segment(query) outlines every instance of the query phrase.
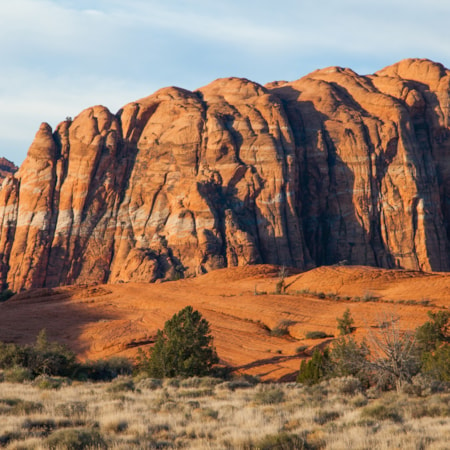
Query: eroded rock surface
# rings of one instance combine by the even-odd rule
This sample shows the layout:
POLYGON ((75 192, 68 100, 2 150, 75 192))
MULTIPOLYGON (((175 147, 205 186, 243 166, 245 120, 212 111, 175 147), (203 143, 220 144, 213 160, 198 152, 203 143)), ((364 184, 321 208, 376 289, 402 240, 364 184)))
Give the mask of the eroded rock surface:
POLYGON ((370 76, 360 76, 349 69, 329 68, 314 72, 294 82, 276 82, 265 86, 240 78, 219 79, 193 93, 176 87, 163 89, 146 98, 128 104, 115 115, 100 105, 86 110, 71 122, 63 122, 53 131, 43 123, 19 172, 4 180, 0 192, 0 274, 2 283, 14 289, 94 282, 151 281, 184 277, 228 266, 267 263, 305 268, 342 262, 383 267, 444 271, 450 270, 450 141, 449 112, 450 72, 442 66, 427 60, 405 60, 370 76))
POLYGON ((2 157, 0 157, 0 183, 5 178, 14 174, 18 169, 18 167, 13 163, 7 159, 2 157))

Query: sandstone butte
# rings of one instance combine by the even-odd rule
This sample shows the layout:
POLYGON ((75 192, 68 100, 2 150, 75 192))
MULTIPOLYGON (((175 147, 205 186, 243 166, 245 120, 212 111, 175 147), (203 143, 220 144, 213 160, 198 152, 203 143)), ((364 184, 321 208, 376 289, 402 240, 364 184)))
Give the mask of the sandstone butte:
POLYGON ((361 76, 349 69, 334 67, 316 71, 294 82, 276 82, 263 86, 246 79, 223 78, 193 92, 174 87, 162 89, 152 95, 124 106, 116 115, 101 105, 86 109, 72 121, 64 121, 53 130, 48 124, 42 124, 19 171, 5 176, 0 191, 0 282, 15 291, 75 284, 139 282, 184 278, 222 268, 263 263, 290 266, 301 270, 340 263, 424 271, 446 272, 450 270, 450 139, 449 116, 450 71, 430 60, 407 59, 369 76, 361 76))

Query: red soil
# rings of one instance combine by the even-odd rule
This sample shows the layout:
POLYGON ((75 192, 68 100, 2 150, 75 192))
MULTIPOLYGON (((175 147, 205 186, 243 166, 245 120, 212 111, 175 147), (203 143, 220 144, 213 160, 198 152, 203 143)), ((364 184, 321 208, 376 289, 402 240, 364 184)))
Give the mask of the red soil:
POLYGON ((304 338, 306 332, 318 330, 338 336, 336 319, 349 307, 355 322, 357 338, 361 338, 387 314, 399 315, 401 328, 413 330, 427 319, 427 311, 450 307, 450 274, 377 269, 368 267, 350 267, 344 266, 322 267, 286 278, 287 295, 273 295, 278 278, 278 267, 261 265, 219 270, 197 278, 157 284, 142 284, 134 283, 94 286, 76 286, 26 291, 0 305, 0 340, 8 342, 32 343, 40 329, 46 328, 50 338, 67 344, 82 358, 96 359, 116 355, 134 356, 139 347, 148 348, 158 328, 162 328, 166 320, 186 305, 190 305, 199 310, 210 323, 217 351, 223 363, 232 366, 238 371, 260 376, 266 380, 293 379, 303 356, 296 355, 296 348, 306 345, 311 349, 327 340, 308 340, 304 338), (271 336, 269 330, 274 328, 282 321, 289 321, 289 335, 284 337, 271 336), (328 294, 325 299, 317 298, 320 293, 328 294), (341 299, 335 300, 329 294, 337 294, 341 299), (370 301, 355 301, 357 296, 370 301))

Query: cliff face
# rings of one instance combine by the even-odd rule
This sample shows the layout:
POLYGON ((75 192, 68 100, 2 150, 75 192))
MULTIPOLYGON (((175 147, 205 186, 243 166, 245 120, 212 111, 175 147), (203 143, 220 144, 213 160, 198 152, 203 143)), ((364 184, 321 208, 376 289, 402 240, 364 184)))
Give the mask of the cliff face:
POLYGON ((100 105, 86 110, 72 121, 61 123, 54 132, 43 123, 19 172, 5 179, 0 191, 0 278, 13 289, 78 283, 136 281, 176 278, 224 267, 257 263, 272 263, 303 268, 346 261, 356 264, 441 271, 450 270, 450 141, 449 112, 450 72, 438 64, 425 60, 406 60, 370 76, 360 76, 348 69, 332 68, 317 71, 295 82, 275 82, 264 87, 244 79, 220 79, 194 92, 176 88, 165 88, 146 98, 125 106, 116 116, 100 105))
POLYGON ((18 169, 19 168, 15 166, 15 164, 5 158, 1 157, 0 158, 0 183, 7 177, 14 174, 18 169))

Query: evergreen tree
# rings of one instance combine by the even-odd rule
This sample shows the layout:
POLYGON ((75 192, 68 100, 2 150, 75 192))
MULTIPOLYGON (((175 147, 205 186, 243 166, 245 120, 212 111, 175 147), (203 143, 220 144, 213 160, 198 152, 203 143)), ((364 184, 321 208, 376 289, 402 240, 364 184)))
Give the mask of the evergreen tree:
POLYGON ((140 368, 152 377, 158 378, 182 376, 182 377, 203 376, 209 373, 213 365, 218 362, 218 357, 212 344, 213 338, 210 334, 209 324, 198 311, 193 310, 192 306, 187 306, 166 322, 163 330, 158 330, 155 344, 148 355, 140 351, 140 368))
POLYGON ((330 358, 329 351, 326 347, 323 352, 317 349, 313 353, 311 360, 307 361, 306 360, 302 360, 299 373, 297 378, 297 382, 309 385, 317 384, 319 382, 329 373, 330 369, 330 358))
POLYGON ((447 311, 439 311, 435 313, 428 311, 429 320, 417 328, 416 333, 416 340, 421 351, 426 352, 433 351, 441 342, 450 342, 449 330, 450 324, 450 313, 447 311))
POLYGON ((347 308, 344 313, 342 317, 343 318, 336 318, 338 325, 337 327, 340 332, 341 335, 346 335, 351 334, 354 330, 353 323, 354 325, 354 320, 351 316, 351 314, 349 308, 347 308))
POLYGON ((440 346, 436 348, 433 352, 427 352, 422 356, 423 361, 422 372, 429 376, 433 379, 438 380, 444 382, 450 382, 450 345, 445 343, 440 346))

